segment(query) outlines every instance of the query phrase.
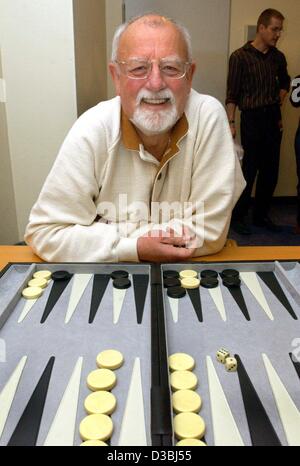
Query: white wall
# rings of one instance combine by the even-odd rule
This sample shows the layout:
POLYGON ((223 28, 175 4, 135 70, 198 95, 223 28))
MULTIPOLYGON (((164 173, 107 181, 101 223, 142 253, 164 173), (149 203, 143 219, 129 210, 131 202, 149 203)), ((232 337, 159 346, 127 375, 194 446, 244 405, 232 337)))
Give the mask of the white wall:
POLYGON ((79 115, 107 98, 107 76, 106 25, 105 8, 106 0, 73 0, 74 34, 75 58, 77 101, 78 116, 79 115))
MULTIPOLYGON (((122 12, 122 0, 106 0, 106 29, 107 51, 107 63, 110 62, 113 36, 116 29, 123 21, 122 12)), ((109 70, 107 70, 107 97, 111 98, 115 96, 115 91, 114 86, 112 80, 110 76, 109 70)))
POLYGON ((76 118, 76 103, 72 0, 0 0, 0 42, 2 49, 2 59, 3 77, 6 81, 7 97, 6 109, 8 134, 19 234, 21 240, 28 218, 29 212, 53 163, 60 145, 66 133, 76 118))
POLYGON ((13 242, 18 242, 19 238, 16 213, 15 198, 13 189, 11 163, 10 156, 7 127, 5 93, 2 71, 1 52, 1 46, 0 48, 0 84, 1 88, 0 95, 0 201, 0 244, 10 244, 13 242))

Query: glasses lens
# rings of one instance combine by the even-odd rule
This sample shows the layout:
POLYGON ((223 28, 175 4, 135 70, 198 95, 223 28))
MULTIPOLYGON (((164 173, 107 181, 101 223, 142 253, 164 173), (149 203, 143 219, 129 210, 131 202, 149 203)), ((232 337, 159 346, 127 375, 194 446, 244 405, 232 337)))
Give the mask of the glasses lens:
POLYGON ((136 78, 140 78, 141 79, 147 77, 150 69, 151 67, 151 63, 146 61, 142 61, 132 60, 133 61, 128 61, 125 65, 125 67, 126 73, 128 77, 136 78))
POLYGON ((186 64, 182 62, 176 61, 162 61, 160 65, 160 69, 162 73, 166 76, 171 78, 178 79, 184 76, 186 71, 186 64))

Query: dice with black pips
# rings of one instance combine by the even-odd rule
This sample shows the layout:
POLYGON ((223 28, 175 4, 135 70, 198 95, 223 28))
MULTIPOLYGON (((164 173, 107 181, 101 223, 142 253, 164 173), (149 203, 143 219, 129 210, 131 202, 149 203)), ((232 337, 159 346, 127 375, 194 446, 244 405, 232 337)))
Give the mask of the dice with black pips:
POLYGON ((237 369, 237 362, 236 358, 232 357, 227 357, 225 361, 225 369, 229 372, 235 372, 237 369))
POLYGON ((226 358, 230 357, 230 353, 224 348, 220 348, 217 352, 216 357, 219 362, 223 364, 225 364, 226 358))

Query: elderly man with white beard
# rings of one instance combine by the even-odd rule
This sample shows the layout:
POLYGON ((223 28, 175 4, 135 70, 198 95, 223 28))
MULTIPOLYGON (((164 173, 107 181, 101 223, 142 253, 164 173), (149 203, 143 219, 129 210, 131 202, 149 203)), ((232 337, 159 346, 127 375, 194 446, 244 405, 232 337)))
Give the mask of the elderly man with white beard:
POLYGON ((113 42, 112 58, 109 67, 115 85, 117 97, 91 108, 77 120, 67 136, 37 201, 32 210, 24 238, 35 252, 46 261, 114 262, 125 261, 173 262, 186 261, 193 257, 217 252, 225 245, 232 210, 245 185, 234 149, 225 111, 217 99, 192 91, 192 81, 196 66, 192 58, 191 41, 188 31, 175 21, 156 14, 146 14, 131 20, 117 29, 113 42))

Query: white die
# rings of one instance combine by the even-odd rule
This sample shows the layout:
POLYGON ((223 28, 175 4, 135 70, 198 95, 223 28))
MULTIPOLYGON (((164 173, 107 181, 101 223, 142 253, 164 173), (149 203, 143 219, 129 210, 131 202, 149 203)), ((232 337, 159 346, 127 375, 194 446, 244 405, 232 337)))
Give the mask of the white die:
POLYGON ((226 357, 225 366, 226 370, 230 372, 233 372, 237 370, 237 360, 233 357, 228 357, 227 359, 226 357))
POLYGON ((217 353, 216 356, 217 360, 223 364, 225 364, 225 360, 230 357, 230 353, 225 349, 224 348, 220 348, 217 353))

